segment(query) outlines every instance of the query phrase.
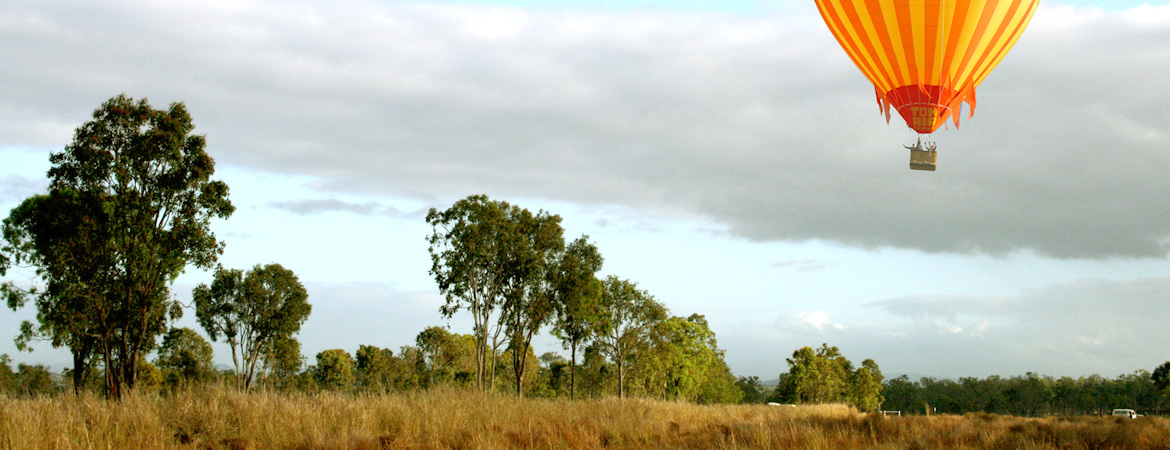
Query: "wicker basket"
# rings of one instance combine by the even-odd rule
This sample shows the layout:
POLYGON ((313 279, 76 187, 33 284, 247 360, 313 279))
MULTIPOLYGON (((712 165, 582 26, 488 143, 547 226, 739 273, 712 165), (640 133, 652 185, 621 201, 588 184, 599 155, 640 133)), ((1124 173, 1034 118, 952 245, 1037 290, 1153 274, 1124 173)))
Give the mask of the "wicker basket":
POLYGON ((910 169, 915 170, 935 171, 937 163, 937 151, 911 149, 910 165, 910 169))

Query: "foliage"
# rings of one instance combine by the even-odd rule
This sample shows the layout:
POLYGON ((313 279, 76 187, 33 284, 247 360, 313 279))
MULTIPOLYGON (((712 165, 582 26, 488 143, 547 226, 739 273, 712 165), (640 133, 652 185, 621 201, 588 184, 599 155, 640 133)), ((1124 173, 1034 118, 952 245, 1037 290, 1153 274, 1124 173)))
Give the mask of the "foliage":
POLYGON ((35 286, 24 289, 9 281, 0 286, 0 291, 6 298, 8 306, 15 311, 31 298, 37 309, 37 325, 25 320, 15 341, 17 349, 33 351, 29 343, 34 340, 48 340, 53 347, 69 347, 73 358, 72 378, 76 393, 84 385, 96 351, 104 304, 98 296, 104 295, 92 267, 97 266, 108 256, 100 242, 108 238, 96 219, 105 214, 100 201, 87 201, 74 191, 66 190, 50 195, 40 195, 28 198, 13 210, 3 223, 4 246, 0 248, 0 275, 9 264, 32 266, 47 286, 39 289, 35 286))
POLYGON ((867 358, 851 375, 846 397, 848 403, 863 411, 870 412, 879 412, 884 399, 881 393, 883 376, 875 361, 867 358))
POLYGON ((458 383, 462 380, 469 380, 472 374, 476 369, 476 341, 473 335, 453 334, 441 327, 431 326, 419 333, 416 338, 416 349, 419 355, 421 376, 427 386, 458 383))
POLYGON ((1058 378, 1030 373, 1007 378, 996 376, 984 378, 964 377, 957 380, 939 379, 927 377, 914 381, 904 376, 885 381, 883 390, 884 400, 882 410, 901 410, 905 413, 922 412, 928 404, 932 412, 955 414, 978 412, 1027 416, 1060 415, 1085 415, 1108 414, 1112 409, 1121 408, 1135 409, 1142 413, 1164 413, 1170 403, 1166 395, 1159 390, 1149 372, 1141 370, 1109 379, 1097 375, 1058 378))
POLYGON ((757 404, 766 402, 767 393, 758 376, 741 376, 736 381, 736 385, 742 393, 740 404, 757 404))
POLYGON ((155 365, 162 371, 162 379, 165 384, 173 387, 189 385, 206 381, 211 378, 214 368, 212 363, 213 351, 211 345, 201 336, 192 329, 184 327, 182 328, 171 328, 165 336, 158 350, 158 354, 155 365))
POLYGON ((1151 375, 1151 378, 1157 388, 1164 393, 1170 394, 1170 361, 1167 361, 1155 368, 1155 369, 1151 375))
POLYGON ((320 352, 316 356, 315 377, 319 387, 323 389, 349 391, 354 385, 356 381, 355 362, 352 356, 343 349, 332 349, 320 352))
POLYGON ((62 388, 49 371, 47 367, 43 365, 18 364, 17 371, 13 371, 11 357, 6 354, 0 354, 0 398, 8 395, 25 398, 32 398, 44 396, 50 396, 61 392, 62 388))
POLYGON ((27 397, 35 397, 53 395, 57 393, 61 390, 46 366, 40 365, 19 364, 17 373, 15 374, 16 382, 16 391, 19 395, 27 397))
POLYGON ((878 411, 882 402, 882 375, 876 363, 869 359, 865 360, 860 368, 855 370, 851 362, 842 355, 837 347, 824 344, 814 351, 811 347, 804 347, 794 351, 792 357, 788 359, 789 371, 781 375, 779 383, 772 397, 776 401, 799 404, 807 403, 818 404, 844 402, 867 411, 878 411))
POLYGON ((538 372, 538 376, 539 380, 538 385, 541 390, 538 396, 547 397, 561 397, 569 395, 568 388, 568 374, 570 366, 568 361, 559 354, 552 352, 547 352, 539 356, 540 366, 538 372))
POLYGON ((513 278, 512 285, 505 292, 505 300, 501 310, 501 323, 507 336, 515 393, 519 396, 523 395, 524 376, 536 362, 531 349, 531 340, 541 327, 554 317, 559 292, 557 266, 564 249, 563 230, 560 224, 561 218, 542 211, 534 215, 525 209, 511 215, 512 226, 516 230, 508 234, 513 240, 509 245, 508 266, 513 278))
POLYGON ((433 234, 428 237, 428 249, 432 259, 432 267, 429 272, 435 279, 446 302, 439 310, 448 319, 462 309, 469 310, 474 320, 473 334, 476 340, 476 387, 485 390, 487 371, 494 366, 494 344, 489 356, 488 336, 498 336, 499 328, 492 323, 493 315, 503 303, 508 288, 519 282, 508 269, 510 234, 514 231, 509 217, 519 210, 505 202, 493 201, 482 195, 468 197, 457 202, 450 208, 441 212, 432 208, 425 219, 433 228, 433 234), (487 359, 491 356, 490 367, 487 359))
POLYGON ((86 374, 88 361, 96 353, 104 361, 107 398, 121 398, 123 388, 134 387, 139 360, 152 348, 158 335, 166 331, 168 320, 180 314, 176 302, 168 298, 169 284, 189 264, 210 269, 223 248, 208 227, 212 218, 227 218, 233 211, 226 184, 210 180, 215 162, 206 154, 204 137, 190 134, 195 127, 182 103, 174 103, 166 110, 152 109, 145 99, 136 101, 122 94, 107 101, 93 113, 93 120, 80 126, 63 152, 50 155, 49 194, 28 198, 5 220, 2 264, 33 266, 44 287, 40 290, 4 284, 5 298, 14 310, 31 298, 37 308, 39 325, 23 325, 20 341, 42 336, 56 346, 68 346, 75 357, 75 374, 86 374))
POLYGON ((625 398, 625 380, 627 371, 639 354, 638 350, 650 345, 650 333, 657 323, 666 319, 666 308, 645 291, 638 289, 635 283, 610 275, 602 282, 601 299, 601 314, 594 328, 594 340, 599 344, 598 349, 616 365, 617 385, 619 398, 625 398))
MULTIPOLYGON (((489 370, 494 381, 496 352, 499 333, 507 329, 509 345, 522 346, 545 321, 552 310, 543 285, 548 258, 563 245, 560 217, 542 211, 536 214, 503 201, 494 201, 483 195, 474 195, 458 201, 446 211, 430 210, 426 219, 433 229, 433 234, 427 238, 433 266, 430 271, 447 302, 439 310, 444 317, 451 317, 463 308, 469 310, 473 317, 476 342, 476 386, 485 390, 489 370)), ((522 371, 525 352, 519 352, 513 367, 522 371)))
POLYGON ((578 371, 582 393, 588 398, 601 398, 615 392, 620 392, 616 370, 616 365, 606 360, 600 344, 595 342, 585 346, 583 361, 578 371))
POLYGON ((534 353, 530 345, 526 348, 522 356, 512 354, 518 349, 510 346, 501 355, 501 360, 506 361, 510 365, 514 365, 518 362, 522 361, 525 366, 519 371, 516 370, 504 371, 502 377, 504 382, 513 386, 512 393, 520 397, 526 396, 544 395, 548 393, 547 387, 534 382, 529 378, 535 378, 538 382, 541 378, 539 375, 541 369, 539 361, 537 357, 534 353), (527 382, 522 383, 518 382, 517 374, 529 375, 527 374, 538 374, 538 376, 526 378, 527 382), (515 386, 521 386, 522 390, 518 393, 515 390, 515 386))
POLYGON ((17 392, 18 380, 16 375, 13 371, 11 365, 11 357, 7 354, 0 354, 0 394, 8 394, 17 392))
POLYGON ((568 245, 557 263, 553 276, 553 285, 555 296, 556 317, 553 326, 553 333, 570 349, 569 372, 569 398, 575 398, 577 349, 581 343, 593 335, 595 325, 601 321, 601 284, 595 274, 602 268, 603 260, 596 246, 588 241, 588 236, 582 236, 568 245))
POLYGON ((665 399, 695 401, 702 403, 737 403, 742 397, 742 393, 735 385, 735 379, 723 360, 723 351, 717 347, 714 333, 710 330, 706 318, 697 313, 685 318, 673 316, 656 324, 652 329, 649 338, 649 345, 636 351, 636 363, 633 368, 631 382, 643 394, 665 399))
POLYGON ((139 379, 136 388, 143 392, 152 393, 157 393, 162 386, 164 381, 162 371, 155 365, 143 359, 138 362, 138 366, 137 370, 139 374, 139 379))
POLYGON ((273 339, 266 345, 260 358, 260 362, 264 370, 266 379, 277 387, 286 387, 288 381, 297 375, 303 364, 300 342, 291 336, 285 336, 273 339))
POLYGON ((231 349, 238 387, 246 389, 251 387, 260 359, 269 348, 297 333, 311 312, 307 291, 294 273, 278 264, 255 266, 245 274, 239 270, 218 268, 211 286, 202 283, 193 290, 197 319, 213 341, 223 336, 231 349))
POLYGON ((365 390, 375 392, 385 392, 395 386, 395 376, 401 364, 400 359, 394 356, 392 350, 368 345, 361 345, 356 353, 356 380, 359 387, 365 390))

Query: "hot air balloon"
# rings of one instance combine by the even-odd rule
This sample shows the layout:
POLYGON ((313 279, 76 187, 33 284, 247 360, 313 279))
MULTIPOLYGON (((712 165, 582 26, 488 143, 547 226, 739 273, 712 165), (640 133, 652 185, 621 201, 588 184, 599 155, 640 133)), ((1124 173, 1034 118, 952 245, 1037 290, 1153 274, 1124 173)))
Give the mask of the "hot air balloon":
POLYGON ((976 106, 975 89, 1004 57, 1020 36, 1038 6, 1039 0, 815 0, 818 8, 829 29, 854 63, 874 85, 880 110, 889 122, 891 106, 897 110, 908 126, 920 134, 918 141, 911 149, 911 170, 935 170, 938 155, 929 135, 951 118, 957 129, 962 103, 967 102, 970 119, 976 106))

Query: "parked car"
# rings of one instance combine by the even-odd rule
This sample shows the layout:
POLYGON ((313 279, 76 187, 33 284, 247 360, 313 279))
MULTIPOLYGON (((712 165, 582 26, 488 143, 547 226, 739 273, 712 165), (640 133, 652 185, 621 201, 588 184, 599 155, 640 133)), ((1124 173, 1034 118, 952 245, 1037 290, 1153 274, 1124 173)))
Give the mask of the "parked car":
POLYGON ((1130 418, 1137 418, 1138 414, 1134 410, 1130 409, 1113 409, 1111 416, 1127 416, 1130 418))

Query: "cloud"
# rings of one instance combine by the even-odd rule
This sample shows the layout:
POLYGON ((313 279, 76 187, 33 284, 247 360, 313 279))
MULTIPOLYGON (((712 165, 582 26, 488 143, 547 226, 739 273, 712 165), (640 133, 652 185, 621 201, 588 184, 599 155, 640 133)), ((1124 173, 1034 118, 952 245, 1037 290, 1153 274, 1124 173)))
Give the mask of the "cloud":
MULTIPOLYGON (((1148 278, 1125 281, 1089 280, 1058 284, 1008 297, 925 296, 890 299, 869 305, 897 318, 910 319, 908 345, 915 345, 911 339, 939 339, 940 348, 970 348, 974 355, 987 355, 982 363, 999 367, 1017 367, 1020 372, 1028 370, 1061 374, 1075 374, 1085 367, 1096 367, 1098 372, 1107 375, 1131 372, 1138 369, 1151 370, 1170 349, 1164 338, 1156 332, 1170 317, 1163 305, 1170 290, 1170 278, 1148 278)), ((973 365, 978 359, 973 360, 962 365, 973 365)))
POLYGON ((787 313, 785 319, 790 325, 800 327, 807 327, 822 332, 828 329, 844 330, 846 328, 843 324, 832 322, 826 312, 822 310, 814 311, 791 311, 787 313))
POLYGON ((836 264, 815 259, 805 259, 803 260, 789 260, 777 262, 772 264, 772 268, 785 269, 790 269, 796 272, 811 272, 820 270, 831 267, 836 264))
POLYGON ((311 200, 280 202, 269 202, 268 206, 276 209, 283 210, 299 215, 309 215, 327 212, 347 212, 364 216, 379 215, 400 218, 416 219, 424 217, 427 209, 406 212, 392 206, 370 201, 362 203, 353 203, 335 199, 317 199, 311 200))
POLYGON ((31 179, 15 174, 11 174, 6 177, 0 179, 0 203, 5 203, 10 201, 17 202, 22 200, 39 192, 45 191, 48 185, 47 180, 37 180, 31 179))
MULTIPOLYGON (((909 173, 901 144, 915 138, 897 123, 882 124, 870 88, 827 31, 810 2, 751 17, 724 13, 547 9, 421 2, 249 2, 161 3, 133 1, 79 5, 61 1, 17 1, 0 12, 0 81, 0 145, 63 145, 92 108, 118 92, 150 97, 155 106, 183 99, 217 159, 253 169, 323 178, 322 194, 352 193, 445 202, 472 192, 696 216, 722 224, 732 235, 758 241, 822 241, 863 248, 893 247, 933 252, 1001 255, 1024 251, 1060 258, 1165 257, 1170 228, 1170 153, 1168 149, 1170 86, 1160 82, 1170 65, 1170 6, 1115 12, 1043 4, 1015 49, 979 89, 979 111, 959 129, 938 133, 941 168, 935 173, 909 173)), ((372 213, 364 204, 307 203, 278 205, 302 213, 329 210, 372 213)))
POLYGON ((919 296, 894 298, 862 305, 868 319, 862 323, 834 322, 827 311, 788 311, 768 325, 750 324, 723 325, 716 329, 721 344, 727 349, 728 363, 744 373, 770 377, 786 369, 782 359, 797 348, 825 343, 839 347, 850 360, 875 359, 888 373, 919 373, 941 377, 1015 375, 1030 371, 1058 376, 1080 376, 1094 373, 1111 376, 1141 369, 1151 370, 1170 354, 1170 345, 1161 331, 1170 320, 1170 311, 1163 306, 1170 291, 1170 278, 1145 278, 1124 281, 1090 279, 1052 285, 1011 296, 919 296), (775 349, 774 354, 762 355, 759 349, 775 349))

